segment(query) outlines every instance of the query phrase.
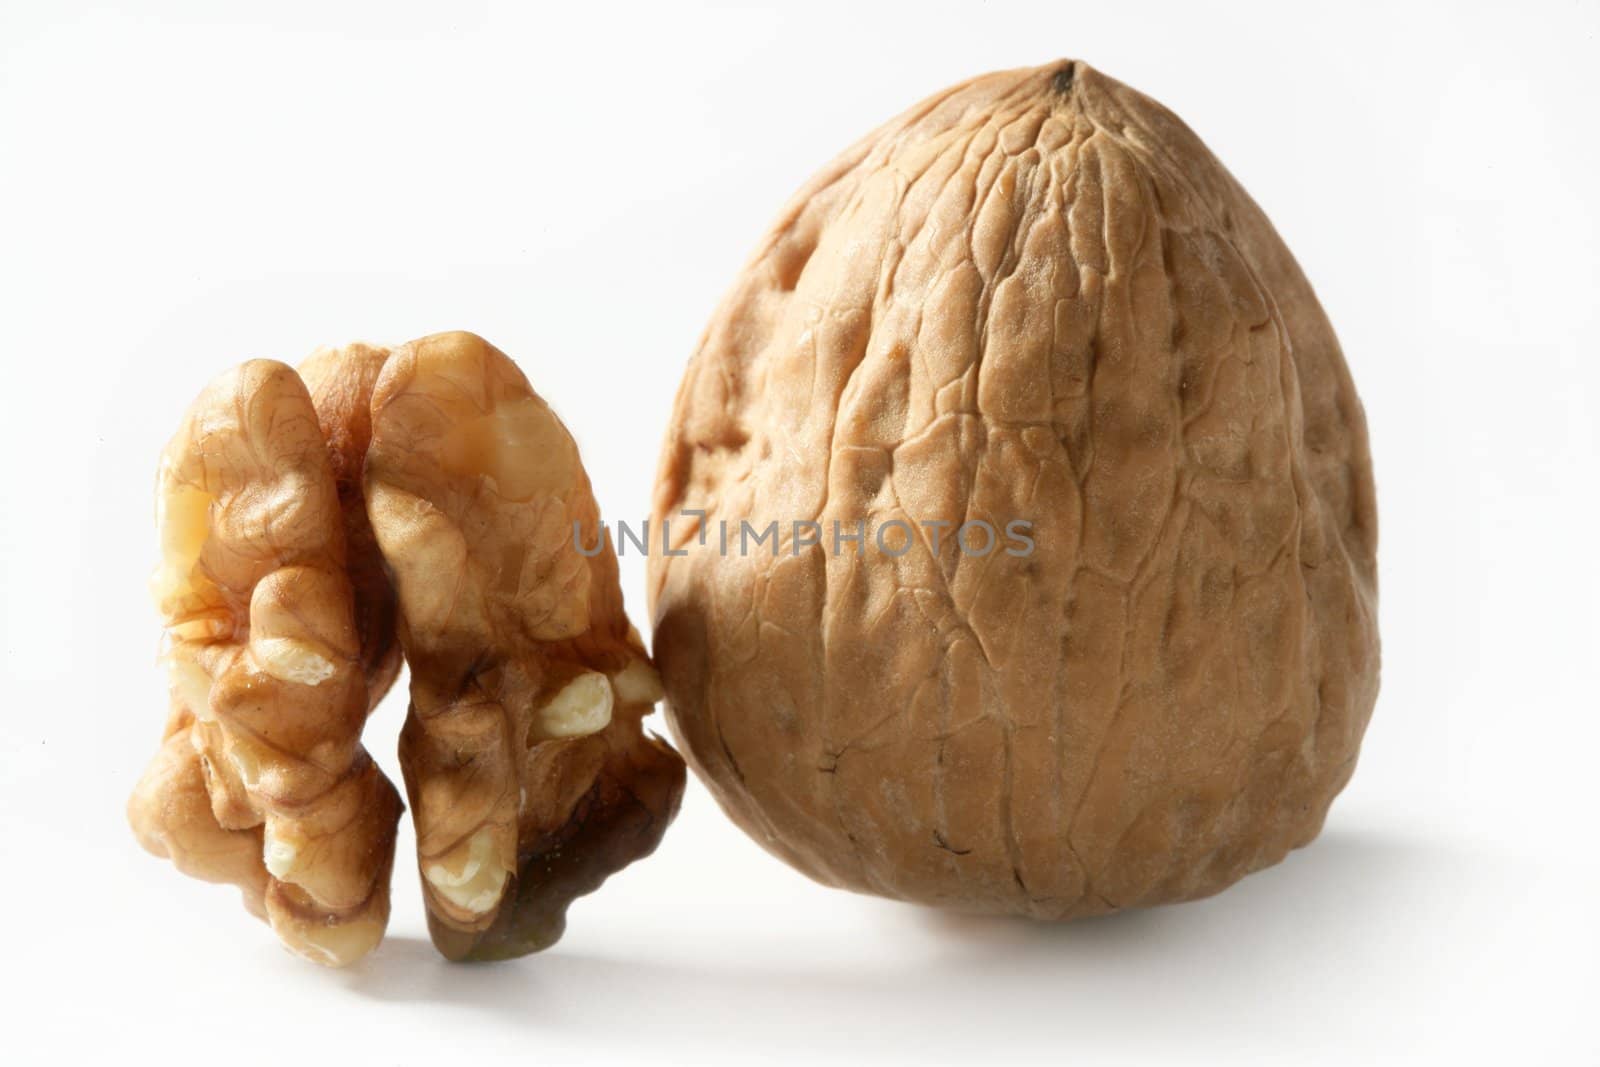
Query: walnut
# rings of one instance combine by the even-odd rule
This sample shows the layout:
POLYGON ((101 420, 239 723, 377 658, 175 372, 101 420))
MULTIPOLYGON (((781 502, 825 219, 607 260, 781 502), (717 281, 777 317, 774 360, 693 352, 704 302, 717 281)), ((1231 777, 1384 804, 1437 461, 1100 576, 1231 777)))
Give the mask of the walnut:
POLYGON ((1081 63, 1064 63, 980 77, 934 96, 847 150, 792 199, 714 317, 682 383, 662 459, 654 519, 671 521, 678 556, 651 556, 651 597, 670 724, 681 748, 733 820, 778 856, 825 884, 962 910, 1063 918, 1205 896, 1311 842, 1352 770, 1378 688, 1374 493, 1363 413, 1333 332, 1306 279, 1260 209, 1183 123, 1156 103, 1081 63), (717 551, 718 531, 777 522, 783 534, 769 549, 717 551), (984 532, 958 544, 959 527, 980 522, 1002 541, 983 553, 984 532))
POLYGON ((568 903, 656 846, 682 798, 684 762, 639 724, 661 695, 654 667, 624 613, 615 558, 571 436, 506 357, 472 334, 443 334, 391 350, 362 344, 318 350, 295 371, 267 360, 247 363, 205 390, 163 456, 158 494, 163 560, 152 585, 167 628, 172 707, 164 744, 130 800, 129 816, 140 842, 192 876, 239 885, 252 912, 267 917, 286 945, 322 963, 346 965, 377 945, 386 921, 399 796, 358 744, 364 719, 396 678, 403 650, 411 669, 411 707, 399 754, 417 825, 418 855, 435 942, 450 959, 499 958, 544 949, 562 935, 568 903))
POLYGON ((685 767, 675 752, 640 728, 661 693, 649 658, 624 612, 614 553, 602 536, 596 504, 572 437, 511 361, 479 337, 457 332, 425 338, 395 350, 376 385, 364 481, 370 522, 399 594, 401 640, 411 671, 411 706, 399 750, 417 833, 419 862, 434 944, 451 959, 494 959, 543 949, 561 936, 568 902, 654 847, 678 809, 685 767))
POLYGON ((347 965, 377 945, 387 920, 395 828, 402 807, 394 789, 358 742, 371 699, 349 577, 339 500, 324 438, 307 388, 293 370, 278 362, 252 361, 218 379, 202 392, 163 454, 157 486, 162 559, 151 585, 165 624, 171 707, 163 745, 129 801, 129 818, 142 845, 198 878, 238 884, 252 913, 266 917, 286 946, 323 964, 347 965))

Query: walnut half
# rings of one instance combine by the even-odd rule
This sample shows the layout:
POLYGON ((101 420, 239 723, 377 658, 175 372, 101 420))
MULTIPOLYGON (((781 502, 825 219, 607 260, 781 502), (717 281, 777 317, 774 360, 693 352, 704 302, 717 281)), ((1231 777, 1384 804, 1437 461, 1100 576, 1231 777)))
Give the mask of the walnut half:
POLYGON ((399 796, 358 742, 371 698, 355 619, 338 495, 323 434, 306 386, 290 367, 272 361, 252 361, 219 378, 201 393, 163 455, 157 484, 162 559, 151 586, 165 624, 171 707, 164 742, 129 801, 128 816, 142 845, 198 878, 238 884, 252 913, 266 917, 285 945, 308 958, 334 966, 352 963, 379 943, 386 923, 399 796))
POLYGON ((560 938, 570 900, 594 889, 610 874, 653 850, 681 801, 685 764, 669 746, 640 728, 661 690, 639 636, 626 619, 611 545, 588 558, 577 548, 597 543, 597 506, 571 435, 508 358, 474 334, 454 333, 424 338, 395 351, 375 388, 365 477, 368 515, 399 595, 402 644, 411 669, 411 709, 401 740, 401 761, 416 823, 419 863, 434 942, 451 959, 494 959, 538 951, 560 938))

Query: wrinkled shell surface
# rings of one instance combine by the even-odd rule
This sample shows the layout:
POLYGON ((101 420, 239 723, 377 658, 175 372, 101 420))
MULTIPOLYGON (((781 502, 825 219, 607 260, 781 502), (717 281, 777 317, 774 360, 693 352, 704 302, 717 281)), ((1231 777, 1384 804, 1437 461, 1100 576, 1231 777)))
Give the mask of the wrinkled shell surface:
POLYGON ((434 943, 449 958, 491 959, 537 951, 559 939, 570 900, 597 887, 606 876, 652 851, 678 809, 686 770, 675 751, 640 728, 661 693, 647 654, 625 615, 613 548, 600 542, 597 507, 573 439, 511 360, 478 337, 459 333, 425 338, 395 350, 375 388, 365 480, 369 519, 399 594, 402 642, 411 671, 411 708, 399 748, 418 837, 418 855, 434 943))
POLYGON ((1378 688, 1373 484, 1362 410, 1330 326, 1300 270, 1261 211, 1185 125, 1158 104, 1078 62, 983 76, 928 99, 842 154, 793 198, 712 321, 680 390, 662 461, 655 510, 689 554, 650 560, 657 651, 675 737, 727 812, 768 849, 823 883, 939 906, 1059 918, 1205 896, 1309 843, 1351 773, 1378 688), (1032 554, 964 556, 948 534, 936 554, 923 527, 904 556, 793 546, 790 522, 831 522, 1031 521, 1032 554), (784 523, 778 554, 708 551, 679 509, 705 509, 707 525, 784 523))

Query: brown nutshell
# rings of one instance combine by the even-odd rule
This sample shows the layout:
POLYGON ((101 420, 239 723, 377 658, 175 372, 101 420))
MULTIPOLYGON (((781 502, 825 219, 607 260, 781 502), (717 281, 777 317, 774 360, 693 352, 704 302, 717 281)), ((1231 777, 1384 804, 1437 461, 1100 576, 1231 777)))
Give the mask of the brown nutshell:
POLYGON ((729 815, 766 848, 824 884, 968 911, 1065 918, 1207 896, 1311 841, 1352 771, 1378 688, 1374 492, 1363 412, 1331 327, 1301 271, 1261 210, 1183 122, 1157 103, 1077 61, 982 76, 927 99, 848 149, 792 198, 714 316, 681 384, 661 463, 654 512, 687 555, 651 557, 650 593, 669 721, 680 747, 729 815), (1026 521, 1032 551, 964 553, 949 532, 979 520, 999 531, 1026 521), (900 521, 913 532, 904 554, 834 543, 831 531, 900 521), (715 552, 715 529, 778 521, 777 550, 715 552), (825 532, 819 545, 799 541, 793 523, 813 521, 825 532), (930 523, 950 523, 935 550, 930 523))

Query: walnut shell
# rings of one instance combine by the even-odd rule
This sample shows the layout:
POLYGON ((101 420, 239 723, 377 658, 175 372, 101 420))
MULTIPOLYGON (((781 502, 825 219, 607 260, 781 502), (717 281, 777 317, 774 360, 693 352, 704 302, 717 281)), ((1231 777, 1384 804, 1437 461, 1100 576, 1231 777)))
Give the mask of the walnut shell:
POLYGON ((653 555, 649 582, 670 724, 681 748, 729 815, 768 849, 820 882, 895 898, 973 911, 1064 918, 1207 896, 1312 840, 1352 770, 1378 687, 1374 495, 1364 416, 1333 332, 1306 279, 1260 209, 1185 125, 1160 105, 1077 61, 983 76, 933 96, 850 148, 794 196, 716 314, 685 375, 664 450, 654 511, 685 555, 653 555), (982 520, 998 532, 1023 520, 1031 551, 1012 538, 981 556, 954 541, 956 526, 982 520), (718 534, 779 521, 778 550, 718 551, 718 534), (832 537, 836 520, 846 534, 867 523, 866 551, 832 537), (815 520, 822 543, 792 525, 815 520), (878 544, 872 529, 906 523, 878 544))

